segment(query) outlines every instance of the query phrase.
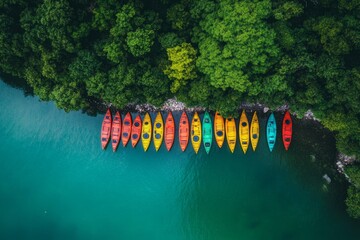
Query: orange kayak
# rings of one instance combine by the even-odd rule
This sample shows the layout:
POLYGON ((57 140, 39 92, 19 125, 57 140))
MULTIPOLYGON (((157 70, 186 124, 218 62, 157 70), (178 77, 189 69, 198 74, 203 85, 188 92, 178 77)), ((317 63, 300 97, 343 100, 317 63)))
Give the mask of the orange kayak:
POLYGON ((179 128, 179 140, 180 146, 183 152, 184 151, 187 147, 189 139, 189 122, 188 117, 185 111, 183 111, 183 112, 180 119, 179 128))
POLYGON ((105 149, 109 141, 111 132, 112 118, 112 117, 110 109, 108 109, 105 115, 102 123, 101 134, 101 143, 102 149, 105 149))
POLYGON ((122 132, 122 142, 124 147, 126 146, 130 138, 131 133, 132 119, 131 114, 128 112, 125 117, 123 121, 122 132))
POLYGON ((141 134, 142 123, 140 115, 137 115, 137 116, 134 121, 132 126, 131 133, 131 137, 132 147, 135 147, 139 141, 141 134))
POLYGON ((115 152, 119 144, 121 135, 121 116, 119 112, 117 111, 112 123, 111 133, 112 143, 112 147, 114 152, 115 152))
POLYGON ((169 112, 167 118, 166 117, 165 128, 165 144, 168 151, 170 151, 171 148, 174 142, 175 134, 175 126, 174 119, 172 113, 173 112, 169 112))

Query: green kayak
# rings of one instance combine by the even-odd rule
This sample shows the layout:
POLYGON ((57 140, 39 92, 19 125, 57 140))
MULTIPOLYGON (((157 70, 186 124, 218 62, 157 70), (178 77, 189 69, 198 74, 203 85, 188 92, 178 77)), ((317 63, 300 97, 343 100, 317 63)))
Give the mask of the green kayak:
POLYGON ((271 153, 273 149, 276 141, 276 123, 275 118, 273 113, 272 112, 268 119, 267 126, 267 140, 270 151, 271 153))
POLYGON ((203 141, 206 152, 209 153, 211 148, 212 140, 213 136, 212 131, 212 123, 211 118, 208 112, 205 112, 205 114, 203 120, 203 141))

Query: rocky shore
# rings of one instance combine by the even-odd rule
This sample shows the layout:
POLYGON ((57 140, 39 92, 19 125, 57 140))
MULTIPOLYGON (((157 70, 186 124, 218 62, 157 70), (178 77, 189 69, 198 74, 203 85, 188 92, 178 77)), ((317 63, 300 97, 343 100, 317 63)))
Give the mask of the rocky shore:
MULTIPOLYGON (((149 104, 128 104, 122 111, 138 112, 140 113, 160 111, 171 111, 202 112, 207 111, 205 107, 198 106, 194 107, 187 107, 184 103, 179 101, 175 98, 167 100, 161 107, 157 107, 153 105, 149 104)), ((348 156, 339 152, 336 164, 337 168, 337 171, 345 176, 348 181, 349 179, 344 170, 346 166, 352 164, 356 159, 352 156, 348 156)), ((266 113, 271 109, 264 104, 257 103, 253 104, 246 103, 242 103, 239 107, 239 112, 241 108, 250 112, 257 111, 261 112, 266 113)), ((316 118, 313 112, 309 109, 302 117, 303 120, 310 120, 320 122, 320 119, 316 118)), ((289 109, 289 104, 284 104, 273 111, 280 112, 284 112, 289 109)), ((102 103, 101 109, 99 105, 99 110, 104 111, 109 107, 111 107, 111 104, 102 103)), ((293 115, 297 116, 296 111, 293 115)), ((112 110, 116 110, 115 108, 112 110)))
MULTIPOLYGON (((178 101, 174 98, 167 100, 162 106, 158 108, 153 105, 149 104, 136 104, 138 105, 130 104, 127 106, 127 110, 134 111, 142 113, 149 111, 149 112, 156 111, 172 111, 203 112, 207 109, 204 107, 188 107, 182 102, 178 101)), ((339 153, 336 164, 337 166, 337 171, 345 176, 349 181, 349 179, 344 170, 345 166, 351 164, 356 161, 355 157, 346 155, 341 153, 339 153)), ((266 113, 271 110, 269 107, 263 104, 257 103, 255 104, 243 103, 239 106, 239 110, 244 109, 250 112, 257 111, 266 113)), ((310 109, 301 117, 305 120, 310 120, 320 122, 320 119, 316 118, 313 112, 310 109)), ((275 109, 276 112, 284 112, 289 109, 289 104, 285 104, 275 109)), ((294 115, 298 115, 295 112, 294 115)))
MULTIPOLYGON (((158 111, 173 111, 202 112, 206 111, 205 107, 198 106, 194 107, 187 107, 184 103, 179 101, 178 102, 176 98, 172 98, 167 100, 161 107, 157 107, 153 105, 149 104, 131 104, 127 105, 126 110, 129 111, 133 111, 143 113, 149 111, 149 112, 158 111)), ((266 113, 271 110, 267 105, 259 103, 243 103, 239 106, 238 110, 243 109, 250 112, 258 111, 261 112, 266 113)), ((321 121, 315 117, 313 112, 309 109, 301 118, 308 120, 321 121)), ((280 106, 273 111, 277 112, 284 112, 290 108, 288 104, 283 104, 285 105, 280 106)), ((297 116, 296 112, 291 114, 297 116)))
MULTIPOLYGON (((173 99, 168 99, 161 107, 157 107, 153 105, 149 104, 128 104, 124 109, 124 110, 137 112, 142 113, 149 111, 149 112, 156 111, 182 111, 193 112, 197 111, 198 112, 202 112, 206 111, 206 108, 201 106, 189 107, 186 106, 185 103, 179 101, 178 102, 176 98, 171 98, 173 99)), ((270 108, 263 104, 258 104, 260 103, 253 104, 243 103, 239 106, 239 110, 244 109, 251 112, 256 111, 261 111, 264 113, 269 112, 270 108)), ((279 107, 274 110, 278 112, 283 112, 289 109, 289 107, 286 103, 285 105, 279 107)), ((106 104, 104 104, 108 107, 110 105, 106 104)))
POLYGON ((353 156, 349 156, 342 153, 339 153, 337 159, 336 166, 337 164, 337 171, 344 175, 349 182, 350 182, 350 180, 349 176, 345 173, 345 166, 353 164, 356 160, 357 159, 353 156))
MULTIPOLYGON (((164 103, 161 107, 157 107, 151 104, 145 103, 147 104, 138 104, 130 103, 120 111, 140 112, 138 113, 161 111, 179 111, 194 112, 196 111, 200 113, 208 110, 204 107, 199 106, 191 107, 187 107, 185 103, 179 101, 175 98, 171 98, 164 102, 164 103)), ((249 112, 253 112, 256 111, 266 113, 271 110, 267 105, 259 103, 243 103, 239 106, 238 110, 244 109, 249 112)), ((118 110, 110 103, 104 103, 96 104, 99 111, 105 112, 108 107, 111 107, 113 111, 118 110)), ((313 112, 309 109, 304 115, 299 117, 308 120, 312 120, 320 122, 320 119, 316 118, 313 112)), ((283 105, 278 107, 273 111, 278 112, 284 112, 290 109, 290 107, 287 103, 283 105)), ((291 115, 298 116, 298 115, 295 111, 291 115)))

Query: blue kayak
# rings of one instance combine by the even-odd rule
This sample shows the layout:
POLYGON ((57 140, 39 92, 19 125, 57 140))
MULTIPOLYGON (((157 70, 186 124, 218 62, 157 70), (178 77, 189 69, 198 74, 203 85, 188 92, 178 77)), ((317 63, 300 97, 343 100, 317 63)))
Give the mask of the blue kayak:
POLYGON ((211 118, 208 112, 205 112, 205 114, 203 120, 203 129, 202 127, 203 133, 203 141, 205 149, 207 153, 208 154, 209 154, 212 143, 212 134, 213 136, 212 129, 212 123, 211 118))
POLYGON ((276 123, 275 118, 273 113, 272 112, 268 119, 267 126, 267 140, 270 152, 272 152, 273 149, 276 141, 276 123))

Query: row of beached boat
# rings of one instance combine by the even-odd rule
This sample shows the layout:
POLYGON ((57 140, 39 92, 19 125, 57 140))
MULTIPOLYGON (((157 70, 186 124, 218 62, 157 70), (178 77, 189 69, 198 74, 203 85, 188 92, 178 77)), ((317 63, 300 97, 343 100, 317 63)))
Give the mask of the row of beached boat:
MULTIPOLYGON (((172 112, 169 111, 164 124, 161 112, 157 113, 155 120, 153 125, 149 113, 146 113, 143 120, 138 114, 133 121, 131 114, 127 113, 122 121, 121 114, 117 111, 113 120, 110 109, 108 109, 104 117, 101 130, 101 144, 103 149, 105 149, 111 137, 112 148, 115 152, 121 140, 124 148, 131 139, 132 148, 136 146, 141 138, 144 151, 147 151, 151 142, 152 137, 156 152, 158 151, 164 139, 167 150, 170 151, 174 143, 176 130, 174 118, 172 112)), ((235 119, 231 117, 225 119, 216 111, 213 124, 209 113, 205 112, 202 122, 197 112, 195 112, 190 125, 186 112, 183 112, 178 125, 178 135, 180 146, 182 151, 186 150, 190 138, 195 153, 198 153, 202 142, 207 153, 209 153, 211 148, 214 135, 218 147, 221 148, 226 138, 229 149, 233 154, 237 140, 237 133, 235 119)), ((258 145, 260 130, 260 125, 256 111, 254 112, 250 125, 244 109, 240 117, 239 130, 239 137, 241 147, 245 155, 251 143, 251 145, 254 152, 258 145)), ((287 111, 284 116, 282 123, 282 138, 285 149, 288 150, 292 139, 292 119, 290 113, 287 111)), ((267 141, 270 152, 275 147, 277 129, 274 115, 272 112, 268 119, 266 129, 267 141)))

